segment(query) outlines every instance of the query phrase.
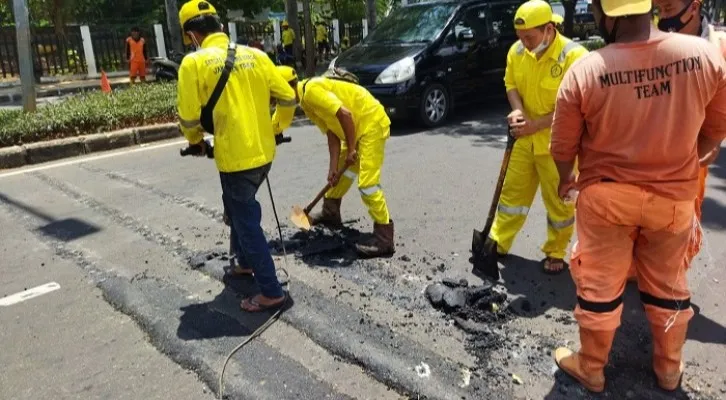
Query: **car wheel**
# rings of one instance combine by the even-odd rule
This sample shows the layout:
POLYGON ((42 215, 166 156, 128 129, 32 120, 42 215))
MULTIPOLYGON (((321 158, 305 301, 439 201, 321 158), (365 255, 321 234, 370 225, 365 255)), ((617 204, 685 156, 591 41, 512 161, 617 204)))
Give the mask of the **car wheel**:
POLYGON ((447 118, 451 104, 448 92, 443 85, 434 83, 430 85, 425 89, 421 100, 420 109, 420 118, 422 123, 428 127, 434 127, 442 124, 447 118))

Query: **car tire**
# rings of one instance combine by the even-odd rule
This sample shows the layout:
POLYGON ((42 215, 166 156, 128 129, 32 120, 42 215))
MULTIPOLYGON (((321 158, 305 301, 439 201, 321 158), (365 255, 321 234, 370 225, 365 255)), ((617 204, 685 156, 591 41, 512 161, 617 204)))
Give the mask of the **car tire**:
POLYGON ((442 84, 434 83, 426 87, 421 97, 421 101, 419 107, 419 119, 421 123, 427 127, 435 127, 444 123, 448 116, 451 106, 451 100, 447 89, 442 84))

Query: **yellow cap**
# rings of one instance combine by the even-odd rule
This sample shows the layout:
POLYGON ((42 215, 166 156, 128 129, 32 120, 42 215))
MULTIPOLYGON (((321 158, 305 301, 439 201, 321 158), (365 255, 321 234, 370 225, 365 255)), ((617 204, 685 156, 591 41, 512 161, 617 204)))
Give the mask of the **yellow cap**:
POLYGON ((297 74, 294 68, 287 66, 282 65, 284 66, 277 66, 276 68, 277 70, 287 82, 290 82, 297 79, 297 74))
POLYGON ((610 17, 618 17, 632 15, 641 15, 649 13, 652 9, 652 0, 601 0, 601 5, 604 13, 610 17))
MULTIPOLYGON (((191 0, 182 6, 179 12, 179 20, 183 31, 184 29, 184 25, 190 20, 202 15, 216 15, 217 13, 215 8, 208 2, 204 0, 191 0)), ((191 40, 184 34, 184 45, 191 45, 191 40)))
POLYGON ((561 24, 563 21, 563 17, 557 14, 554 14, 550 5, 550 4, 543 0, 531 0, 522 4, 518 9, 514 18, 514 25, 516 30, 523 30, 530 29, 544 25, 551 22, 557 24, 561 24))

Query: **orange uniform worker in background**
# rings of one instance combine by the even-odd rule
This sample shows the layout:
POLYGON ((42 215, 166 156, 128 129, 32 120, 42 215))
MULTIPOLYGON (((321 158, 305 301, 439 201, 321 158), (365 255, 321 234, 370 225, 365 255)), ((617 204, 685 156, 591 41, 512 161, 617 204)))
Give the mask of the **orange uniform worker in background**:
POLYGON ((576 354, 566 348, 555 349, 554 357, 559 367, 591 391, 602 392, 605 385, 603 370, 607 362, 615 333, 621 321, 623 295, 629 267, 635 265, 641 297, 653 336, 653 366, 659 386, 666 390, 676 390, 683 372, 682 353, 689 322, 693 315, 686 277, 687 255, 693 233, 694 203, 699 191, 699 159, 714 150, 726 136, 726 62, 714 46, 696 37, 663 33, 651 23, 652 0, 594 0, 593 12, 607 46, 581 59, 564 78, 557 99, 550 149, 560 174, 559 194, 563 197, 574 187, 572 171, 577 157, 579 174, 576 185, 579 190, 576 213, 578 240, 572 249, 571 272, 577 291, 576 317, 580 330, 581 348, 576 354))
POLYGON ((133 84, 138 76, 143 83, 146 79, 146 62, 148 58, 148 54, 145 39, 140 35, 140 31, 138 27, 131 28, 131 35, 126 40, 126 61, 129 65, 130 82, 133 84))

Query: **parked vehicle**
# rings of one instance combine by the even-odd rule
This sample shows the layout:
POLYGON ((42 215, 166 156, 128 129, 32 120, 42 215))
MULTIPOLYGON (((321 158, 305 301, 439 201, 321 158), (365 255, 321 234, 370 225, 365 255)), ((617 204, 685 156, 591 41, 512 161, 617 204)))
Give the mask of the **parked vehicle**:
POLYGON ((154 57, 150 58, 152 65, 152 72, 154 75, 156 81, 174 81, 178 79, 178 73, 179 67, 184 56, 184 54, 171 50, 168 57, 154 57))
POLYGON ((587 40, 591 36, 596 36, 600 35, 593 13, 584 13, 582 14, 575 14, 573 18, 573 34, 574 38, 578 38, 583 40, 587 40))
POLYGON ((457 104, 479 100, 488 96, 502 96, 504 92, 503 78, 508 50, 517 39, 513 24, 514 14, 523 0, 482 0, 440 1, 412 4, 395 10, 386 18, 360 43, 345 51, 332 61, 330 66, 341 67, 357 75, 361 85, 365 86, 383 105, 393 119, 416 117, 427 126, 437 126, 443 123, 457 104))

